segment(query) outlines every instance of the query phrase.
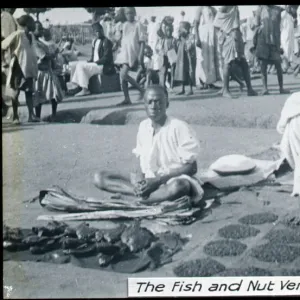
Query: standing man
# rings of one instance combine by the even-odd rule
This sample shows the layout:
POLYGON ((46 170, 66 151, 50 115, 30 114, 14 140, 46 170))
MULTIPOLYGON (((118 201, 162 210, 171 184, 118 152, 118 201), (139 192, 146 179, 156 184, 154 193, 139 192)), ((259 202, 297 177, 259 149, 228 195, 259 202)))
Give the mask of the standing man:
POLYGON ((232 62, 236 62, 240 65, 243 75, 245 81, 247 86, 248 96, 256 96, 257 94, 252 88, 250 76, 249 71, 249 67, 244 55, 244 43, 242 38, 242 34, 240 30, 240 17, 239 13, 238 6, 221 6, 215 18, 214 25, 219 31, 219 45, 223 63, 223 96, 228 98, 232 98, 229 89, 230 69, 232 62))
POLYGON ((204 89, 211 88, 215 88, 214 83, 220 79, 219 67, 218 60, 217 38, 216 31, 214 27, 214 19, 216 15, 217 11, 214 7, 210 6, 200 6, 197 10, 195 18, 195 28, 196 46, 201 49, 197 49, 197 67, 196 71, 197 75, 197 80, 199 79, 204 85, 204 89))
POLYGON ((156 17, 151 15, 150 22, 148 25, 148 44, 151 48, 153 52, 155 52, 155 48, 157 40, 158 37, 157 32, 159 29, 158 25, 156 21, 156 17))
POLYGON ((269 94, 267 84, 267 68, 269 64, 273 64, 276 68, 280 92, 281 94, 290 93, 283 89, 283 73, 281 63, 281 38, 280 34, 281 18, 281 13, 283 9, 275 5, 260 5, 257 10, 256 15, 256 20, 255 24, 256 28, 255 49, 255 53, 257 57, 261 63, 261 68, 263 88, 262 95, 266 95, 269 94))
MULTIPOLYGON (((14 8, 3 8, 5 9, 1 9, 1 41, 2 41, 7 38, 10 34, 16 31, 18 27, 17 23, 13 15, 16 9, 14 8)), ((7 50, 2 58, 1 68, 2 70, 1 74, 2 80, 2 96, 1 94, 2 102, 2 117, 6 116, 9 108, 6 104, 4 100, 5 89, 6 83, 6 78, 8 74, 8 65, 11 59, 11 53, 7 50)))
POLYGON ((295 35, 294 22, 295 24, 294 18, 296 15, 296 13, 291 5, 285 5, 285 9, 281 14, 281 43, 283 51, 283 62, 284 67, 283 72, 286 73, 291 65, 293 61, 294 57, 294 48, 295 42, 294 44, 295 35))

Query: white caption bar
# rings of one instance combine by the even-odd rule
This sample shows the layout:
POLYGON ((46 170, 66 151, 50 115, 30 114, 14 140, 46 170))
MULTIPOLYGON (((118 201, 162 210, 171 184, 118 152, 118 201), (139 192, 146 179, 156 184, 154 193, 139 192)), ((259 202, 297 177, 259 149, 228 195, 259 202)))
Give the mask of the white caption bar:
POLYGON ((214 296, 267 296, 280 295, 293 296, 300 295, 300 276, 295 277, 221 277, 191 278, 187 277, 165 278, 128 278, 128 297, 161 297, 170 296, 174 297, 187 296, 201 297, 214 296))

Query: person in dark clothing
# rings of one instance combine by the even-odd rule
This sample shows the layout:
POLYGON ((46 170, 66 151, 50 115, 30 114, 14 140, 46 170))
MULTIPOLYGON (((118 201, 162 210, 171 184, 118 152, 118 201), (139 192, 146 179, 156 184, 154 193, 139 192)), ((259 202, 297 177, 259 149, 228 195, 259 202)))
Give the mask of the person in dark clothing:
POLYGON ((92 55, 90 60, 86 62, 78 62, 75 69, 74 74, 72 77, 72 83, 83 89, 75 96, 84 96, 90 94, 88 87, 89 81, 92 76, 100 74, 113 74, 115 70, 113 62, 113 53, 112 49, 113 45, 111 41, 105 37, 103 27, 97 22, 92 25, 93 29, 96 34, 96 38, 93 42, 92 51, 92 55))

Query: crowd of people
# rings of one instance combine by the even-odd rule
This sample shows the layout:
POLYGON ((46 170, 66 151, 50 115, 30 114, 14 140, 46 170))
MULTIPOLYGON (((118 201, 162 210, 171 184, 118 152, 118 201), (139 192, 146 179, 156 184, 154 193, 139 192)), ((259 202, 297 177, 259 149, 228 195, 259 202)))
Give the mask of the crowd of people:
MULTIPOLYGON (((283 87, 283 74, 292 71, 296 77, 300 71, 300 48, 299 44, 300 34, 299 5, 285 5, 284 8, 274 5, 260 5, 247 20, 240 20, 239 6, 222 6, 217 9, 211 6, 198 6, 193 23, 184 21, 184 13, 177 28, 173 16, 167 16, 158 21, 154 16, 148 21, 137 20, 135 7, 122 7, 113 15, 107 14, 93 22, 92 26, 95 37, 91 46, 91 57, 89 61, 78 61, 76 48, 72 39, 64 39, 64 45, 53 43, 51 36, 51 27, 43 25, 26 14, 15 20, 13 17, 14 9, 1 9, 1 21, 2 86, 5 85, 5 92, 11 99, 13 111, 13 122, 18 125, 18 98, 20 91, 24 91, 29 115, 28 122, 39 122, 42 105, 47 102, 52 103, 52 115, 50 120, 54 120, 58 104, 67 93, 77 96, 90 95, 89 84, 91 77, 103 74, 108 76, 119 72, 124 99, 118 106, 130 105, 129 84, 140 92, 139 100, 143 98, 145 88, 151 84, 159 84, 172 93, 175 85, 180 85, 182 89, 176 94, 190 96, 195 86, 205 89, 218 89, 215 83, 220 80, 224 83, 218 94, 227 97, 232 97, 229 88, 230 80, 235 80, 243 90, 246 82, 248 96, 256 96, 257 92, 253 90, 251 83, 251 73, 261 73, 263 89, 261 95, 268 95, 267 74, 276 70, 280 93, 290 93, 283 87), (71 91, 67 89, 67 80, 75 86, 71 91), (136 72, 136 77, 132 78, 132 72, 136 72)), ((7 107, 2 99, 3 109, 7 112, 7 107)))

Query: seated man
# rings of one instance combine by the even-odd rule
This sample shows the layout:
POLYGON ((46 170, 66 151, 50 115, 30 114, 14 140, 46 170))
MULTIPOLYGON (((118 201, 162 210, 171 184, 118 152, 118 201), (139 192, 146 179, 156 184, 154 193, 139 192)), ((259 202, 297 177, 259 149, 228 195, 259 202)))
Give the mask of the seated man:
POLYGON ((112 74, 114 71, 113 59, 112 46, 112 42, 105 37, 102 26, 97 22, 92 25, 93 29, 98 37, 93 41, 92 54, 91 59, 87 62, 77 62, 74 73, 71 79, 72 83, 83 89, 75 96, 82 96, 90 94, 88 87, 90 78, 95 75, 106 74, 112 74))
POLYGON ((280 119, 277 125, 277 131, 282 134, 282 138, 280 146, 282 154, 289 164, 294 171, 294 184, 293 189, 292 196, 300 196, 300 92, 296 92, 289 96, 282 110, 280 119))
POLYGON ((144 96, 144 102, 146 111, 148 118, 140 124, 137 136, 137 144, 133 152, 139 160, 140 172, 139 180, 130 180, 129 176, 106 172, 96 173, 94 179, 94 184, 99 188, 110 192, 134 195, 142 198, 142 203, 147 204, 153 204, 162 202, 175 200, 183 196, 190 196, 193 204, 197 206, 203 195, 200 178, 199 180, 196 175, 197 171, 197 164, 196 160, 200 149, 198 141, 192 129, 184 122, 172 117, 167 116, 166 111, 169 105, 167 93, 164 87, 157 85, 147 87, 144 96))

